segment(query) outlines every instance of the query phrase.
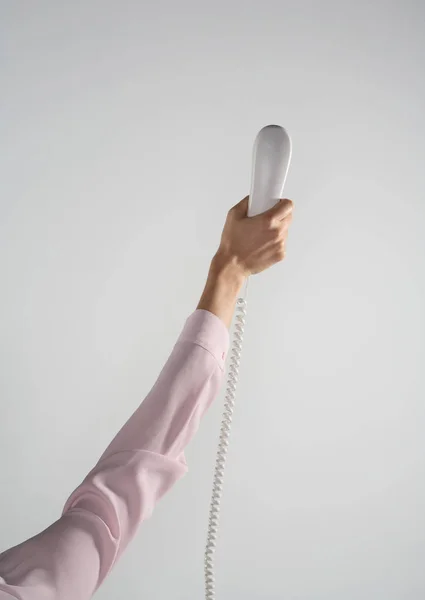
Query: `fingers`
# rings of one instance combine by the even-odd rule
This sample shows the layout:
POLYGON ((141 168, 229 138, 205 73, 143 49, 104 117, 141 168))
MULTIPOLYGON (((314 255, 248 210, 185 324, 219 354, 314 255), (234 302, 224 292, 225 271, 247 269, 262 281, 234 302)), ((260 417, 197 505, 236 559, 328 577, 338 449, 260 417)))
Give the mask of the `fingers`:
MULTIPOLYGON (((288 217, 292 214, 293 206, 293 202, 289 199, 281 199, 272 208, 257 216, 259 219, 263 219, 271 223, 282 220, 288 217)), ((229 212, 231 212, 240 217, 246 217, 248 213, 249 196, 247 196, 232 207, 229 212)))
POLYGON ((271 237, 271 245, 274 261, 275 262, 280 262, 286 257, 286 245, 289 227, 293 217, 292 210, 292 202, 288 201, 291 203, 282 211, 278 211, 280 217, 272 217, 272 220, 268 220, 268 227, 271 237), (287 215, 282 217, 282 215, 287 215))
POLYGON ((267 211, 263 213, 263 217, 268 220, 272 221, 281 221, 287 217, 292 214, 293 206, 293 202, 288 199, 281 199, 277 204, 267 211))
POLYGON ((268 268, 284 260, 286 256, 286 251, 285 244, 282 240, 281 242, 276 242, 268 246, 267 251, 263 256, 263 263, 260 269, 253 271, 255 272, 259 272, 268 268))
POLYGON ((287 216, 280 220, 273 218, 268 217, 264 223, 267 234, 271 240, 279 240, 287 237, 289 228, 293 219, 293 215, 291 211, 287 216))

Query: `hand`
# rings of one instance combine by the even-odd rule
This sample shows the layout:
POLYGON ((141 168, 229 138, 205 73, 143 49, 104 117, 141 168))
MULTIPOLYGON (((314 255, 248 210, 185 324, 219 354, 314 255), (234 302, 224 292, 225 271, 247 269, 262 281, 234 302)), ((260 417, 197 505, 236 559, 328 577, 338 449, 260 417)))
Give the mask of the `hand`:
POLYGON ((276 263, 282 261, 285 256, 285 245, 288 233, 288 229, 292 219, 293 204, 291 200, 281 199, 274 207, 259 215, 252 217, 247 217, 248 203, 248 196, 229 210, 222 234, 221 241, 216 257, 219 262, 232 264, 239 269, 244 277, 261 272, 276 263))
POLYGON ((289 225, 292 220, 292 211, 293 205, 290 200, 282 200, 271 209, 259 215, 247 218, 248 196, 229 210, 222 234, 219 248, 211 263, 206 284, 197 308, 207 310, 215 314, 230 328, 236 299, 246 277, 264 270, 283 259, 285 255, 285 245, 289 225))

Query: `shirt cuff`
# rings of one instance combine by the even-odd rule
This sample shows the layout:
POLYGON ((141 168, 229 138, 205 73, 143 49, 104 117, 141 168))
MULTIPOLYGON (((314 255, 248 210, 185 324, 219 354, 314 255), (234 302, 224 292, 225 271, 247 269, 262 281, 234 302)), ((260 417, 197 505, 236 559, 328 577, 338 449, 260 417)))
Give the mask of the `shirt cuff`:
POLYGON ((222 320, 214 314, 209 311, 202 309, 196 309, 187 319, 178 340, 190 342, 200 345, 214 356, 223 371, 229 346, 229 332, 226 326, 222 320))

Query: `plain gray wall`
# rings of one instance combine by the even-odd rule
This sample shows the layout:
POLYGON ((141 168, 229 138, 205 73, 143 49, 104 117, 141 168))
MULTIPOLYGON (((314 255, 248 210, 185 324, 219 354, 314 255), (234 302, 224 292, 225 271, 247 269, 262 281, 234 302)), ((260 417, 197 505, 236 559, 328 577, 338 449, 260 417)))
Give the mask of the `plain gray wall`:
MULTIPOLYGON (((238 0, 141 2, 133 1, 9 1, 1 2, 1 195, 0 252, 1 404, 0 437, 1 464, 0 529, 3 549, 37 533, 58 517, 64 502, 153 384, 187 316, 195 308, 228 208, 248 193, 252 144, 258 129, 271 122, 285 125, 293 139, 293 160, 285 191, 296 203, 286 262, 252 279, 237 409, 227 472, 217 564, 217 597, 226 600, 419 600, 425 597, 425 443, 424 439, 425 175, 424 2, 238 0)), ((162 502, 96 596, 101 600, 124 598, 174 599, 203 598, 203 550, 212 473, 222 402, 222 394, 188 450, 189 473, 162 502)))

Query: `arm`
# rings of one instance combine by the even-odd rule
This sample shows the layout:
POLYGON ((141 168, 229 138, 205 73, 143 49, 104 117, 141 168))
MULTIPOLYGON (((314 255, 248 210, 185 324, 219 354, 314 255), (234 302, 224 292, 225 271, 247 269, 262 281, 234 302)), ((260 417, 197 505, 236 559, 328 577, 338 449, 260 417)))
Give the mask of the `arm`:
MULTIPOLYGON (((0 600, 15 598, 22 600, 88 600, 98 588, 134 535, 140 523, 150 516, 157 502, 187 470, 183 449, 198 430, 200 420, 216 395, 222 381, 225 357, 228 349, 228 328, 239 289, 250 268, 243 254, 234 243, 242 202, 230 212, 226 225, 233 220, 233 226, 224 231, 220 248, 212 261, 204 291, 197 309, 188 318, 168 360, 149 394, 117 434, 92 470, 66 501, 61 517, 41 533, 0 554, 0 600)), ((264 253, 271 254, 268 235, 264 253)), ((263 221, 257 220, 258 227, 263 229, 263 221)))
POLYGON ((183 450, 198 428, 200 419, 213 400, 220 386, 228 343, 228 330, 219 318, 206 310, 196 310, 187 320, 168 360, 149 394, 112 441, 93 469, 67 500, 61 518, 34 537, 0 555, 0 598, 18 598, 24 600, 88 600, 100 585, 134 535, 140 523, 150 516, 156 503, 187 470, 183 450))

